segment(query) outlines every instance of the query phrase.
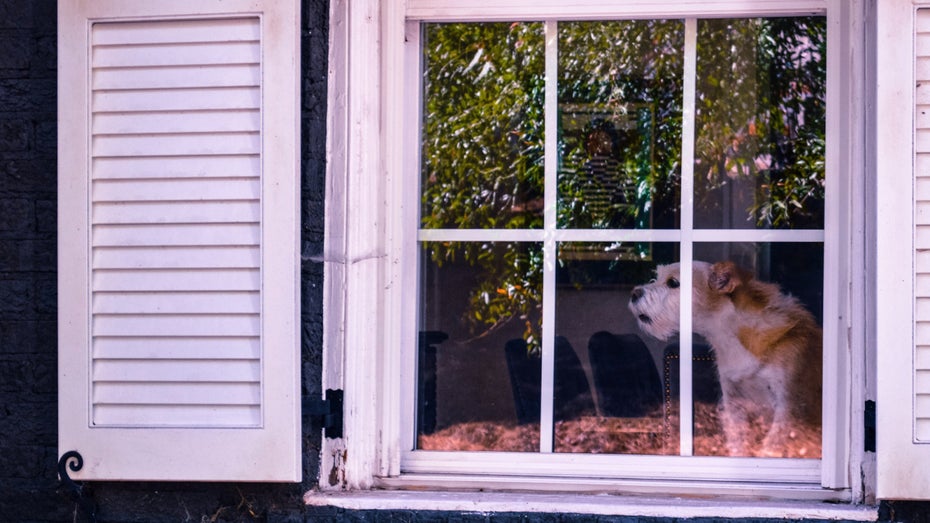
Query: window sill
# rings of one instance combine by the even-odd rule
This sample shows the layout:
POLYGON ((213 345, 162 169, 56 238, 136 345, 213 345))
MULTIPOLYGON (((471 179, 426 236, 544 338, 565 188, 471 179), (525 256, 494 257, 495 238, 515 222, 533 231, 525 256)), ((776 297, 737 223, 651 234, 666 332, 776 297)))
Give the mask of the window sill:
POLYGON ((310 491, 304 497, 306 504, 313 506, 331 506, 352 510, 415 510, 492 513, 569 513, 608 516, 668 517, 675 518, 703 518, 722 517, 742 519, 747 518, 804 519, 857 521, 877 521, 878 509, 874 506, 825 503, 821 501, 743 500, 708 498, 657 497, 605 494, 573 494, 497 492, 367 490, 363 491, 310 491))

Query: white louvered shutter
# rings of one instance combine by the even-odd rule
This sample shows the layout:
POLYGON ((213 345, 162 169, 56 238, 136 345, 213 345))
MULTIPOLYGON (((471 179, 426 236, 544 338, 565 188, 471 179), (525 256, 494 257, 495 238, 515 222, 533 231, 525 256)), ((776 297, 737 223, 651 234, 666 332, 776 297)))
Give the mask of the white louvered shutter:
POLYGON ((877 210, 876 281, 877 387, 877 495, 883 499, 930 499, 930 393, 930 3, 917 9, 911 1, 878 2, 878 33, 876 122, 877 210))
POLYGON ((86 479, 300 481, 298 205, 298 10, 296 0, 167 2, 59 1, 59 281, 60 453, 78 450, 86 466, 73 476, 86 479))

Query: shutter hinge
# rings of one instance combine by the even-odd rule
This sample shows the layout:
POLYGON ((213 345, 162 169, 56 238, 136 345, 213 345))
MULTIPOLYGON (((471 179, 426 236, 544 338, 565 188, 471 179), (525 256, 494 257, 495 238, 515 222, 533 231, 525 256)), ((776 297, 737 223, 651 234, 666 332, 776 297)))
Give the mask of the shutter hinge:
POLYGON ((866 400, 864 410, 864 450, 867 452, 876 452, 876 429, 877 425, 876 420, 876 404, 874 400, 866 400))
POLYGON ((326 438, 341 438, 343 434, 343 390, 328 389, 325 393, 325 399, 320 395, 316 395, 302 398, 302 410, 303 416, 313 418, 314 421, 321 424, 326 438))

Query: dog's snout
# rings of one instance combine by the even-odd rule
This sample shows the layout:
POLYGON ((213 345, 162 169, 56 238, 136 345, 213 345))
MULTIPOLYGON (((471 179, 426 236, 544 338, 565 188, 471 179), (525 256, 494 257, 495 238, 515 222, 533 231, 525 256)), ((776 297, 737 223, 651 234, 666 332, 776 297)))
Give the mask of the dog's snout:
POLYGON ((636 287, 632 290, 631 295, 631 302, 634 303, 638 301, 644 294, 644 290, 640 287, 636 287))

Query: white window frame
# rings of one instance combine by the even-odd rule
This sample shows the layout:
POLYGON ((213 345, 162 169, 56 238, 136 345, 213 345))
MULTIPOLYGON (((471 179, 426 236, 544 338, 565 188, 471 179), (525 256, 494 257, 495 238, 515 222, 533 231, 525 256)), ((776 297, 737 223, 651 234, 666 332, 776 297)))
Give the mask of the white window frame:
POLYGON ((870 309, 866 305, 868 282, 851 275, 864 274, 868 253, 865 244, 866 221, 864 103, 864 3, 839 0, 670 3, 654 0, 619 6, 608 0, 587 1, 579 8, 557 0, 497 1, 491 6, 444 0, 418 0, 359 3, 337 0, 332 3, 331 70, 345 72, 331 75, 327 223, 324 324, 324 388, 346 388, 345 438, 325 442, 319 483, 324 488, 472 488, 720 494, 861 501, 870 494, 869 482, 859 480, 869 459, 862 450, 862 427, 850 421, 861 418, 863 401, 872 394, 864 387, 870 309), (814 471, 778 460, 746 460, 735 458, 621 456, 634 472, 618 479, 614 466, 603 466, 595 456, 550 455, 521 458, 521 475, 487 473, 502 456, 498 453, 409 453, 403 447, 403 423, 412 423, 412 403, 403 401, 405 387, 415 382, 414 367, 399 348, 415 339, 416 306, 416 241, 418 198, 410 193, 410 168, 403 153, 417 150, 417 132, 398 133, 407 128, 404 104, 419 97, 417 75, 404 73, 411 40, 418 21, 482 21, 509 20, 768 16, 827 12, 828 59, 827 174, 829 196, 825 220, 825 266, 835 268, 836 277, 824 280, 825 390, 839 390, 833 401, 824 401, 824 457, 814 471), (769 468, 762 476, 789 480, 748 487, 741 479, 759 478, 758 473, 728 478, 732 464, 739 462, 769 468), (579 474, 553 475, 553 463, 564 469, 582 464, 579 474))

